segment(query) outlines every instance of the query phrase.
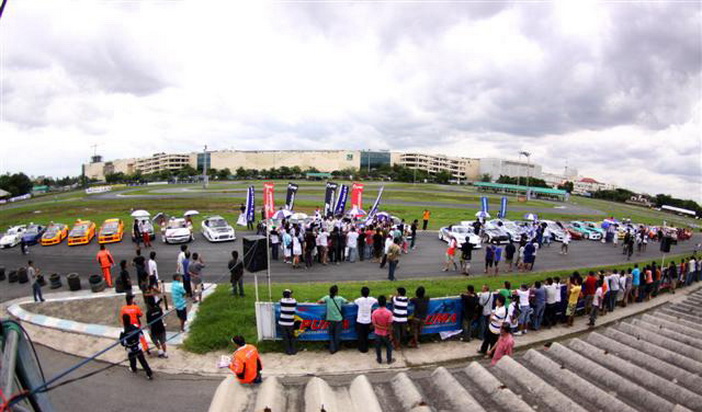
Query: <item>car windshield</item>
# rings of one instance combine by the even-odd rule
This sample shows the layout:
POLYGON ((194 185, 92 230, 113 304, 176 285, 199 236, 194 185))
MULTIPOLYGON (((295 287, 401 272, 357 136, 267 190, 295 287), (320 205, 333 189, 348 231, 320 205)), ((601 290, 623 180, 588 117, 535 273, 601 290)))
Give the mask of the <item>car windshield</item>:
POLYGON ((102 228, 102 232, 111 233, 113 233, 117 231, 118 227, 118 222, 108 222, 104 224, 102 228))
POLYGON ((458 226, 454 226, 452 230, 455 233, 463 234, 468 232, 468 230, 466 228, 458 226))
POLYGON ((185 220, 179 219, 175 220, 173 220, 169 221, 167 228, 170 229, 172 229, 185 228, 186 226, 185 220))
POLYGON ((53 237, 57 235, 60 232, 61 228, 57 226, 50 226, 46 231, 44 235, 46 237, 53 237))
POLYGON ((210 220, 209 223, 209 227, 216 228, 222 228, 227 226, 226 221, 223 219, 216 219, 214 220, 210 220))
POLYGON ((38 233, 39 231, 39 227, 35 226, 33 226, 29 228, 25 231, 25 234, 28 234, 33 235, 38 233))
POLYGON ((79 225, 74 227, 71 231, 71 236, 81 236, 85 235, 88 231, 88 225, 86 224, 81 224, 79 225))

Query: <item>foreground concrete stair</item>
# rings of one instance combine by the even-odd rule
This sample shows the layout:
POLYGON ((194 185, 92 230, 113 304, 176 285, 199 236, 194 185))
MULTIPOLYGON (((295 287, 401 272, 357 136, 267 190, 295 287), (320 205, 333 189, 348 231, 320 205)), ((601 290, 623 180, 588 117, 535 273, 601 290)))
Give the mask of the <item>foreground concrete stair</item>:
POLYGON ((239 385, 231 375, 221 383, 210 406, 210 412, 278 412, 282 411, 329 412, 386 412, 493 411, 510 412, 615 411, 622 412, 645 411, 702 411, 702 308, 702 293, 694 293, 694 299, 667 305, 562 342, 553 342, 543 348, 535 348, 502 359, 493 367, 483 360, 474 361, 463 367, 439 367, 432 370, 382 371, 376 374, 350 376, 266 378, 261 385, 239 385))

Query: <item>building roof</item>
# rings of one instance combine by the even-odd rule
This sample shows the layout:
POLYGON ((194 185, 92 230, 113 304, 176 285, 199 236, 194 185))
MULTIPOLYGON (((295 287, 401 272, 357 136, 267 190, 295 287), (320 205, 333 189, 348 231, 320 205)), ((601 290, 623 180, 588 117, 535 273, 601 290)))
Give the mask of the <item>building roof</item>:
POLYGON ((534 193, 538 193, 551 195, 564 196, 568 193, 564 190, 539 187, 529 187, 521 185, 505 184, 494 183, 484 182, 476 182, 472 184, 477 187, 488 188, 500 190, 500 189, 516 191, 518 192, 522 191, 526 193, 527 189, 534 193))
POLYGON ((0 189, 0 198, 7 197, 11 195, 11 193, 4 190, 0 189))
POLYGON ((580 182, 585 183, 589 183, 598 184, 599 182, 592 178, 587 177, 580 179, 580 182))

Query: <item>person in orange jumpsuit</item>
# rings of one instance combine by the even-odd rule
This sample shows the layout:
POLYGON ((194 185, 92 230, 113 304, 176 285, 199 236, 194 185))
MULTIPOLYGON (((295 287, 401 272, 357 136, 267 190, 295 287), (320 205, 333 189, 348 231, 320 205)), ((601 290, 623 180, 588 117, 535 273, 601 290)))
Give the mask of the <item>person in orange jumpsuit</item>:
POLYGON ((105 248, 105 245, 100 245, 100 250, 97 254, 96 258, 101 268, 103 276, 109 288, 113 286, 112 281, 111 273, 111 269, 115 264, 114 259, 110 251, 105 248))
POLYGON ((256 384, 261 383, 262 379, 261 377, 262 365, 261 359, 258 350, 254 345, 246 344, 245 339, 241 336, 236 336, 232 338, 232 342, 238 347, 234 353, 229 368, 235 375, 240 383, 245 384, 256 384))
MULTIPOLYGON (((124 315, 128 315, 130 319, 131 324, 140 328, 141 328, 141 318, 144 314, 140 307, 134 303, 134 297, 132 294, 128 294, 125 296, 126 300, 126 305, 122 306, 120 313, 120 318, 123 318, 124 315)), ((150 354, 148 343, 143 333, 140 338, 143 349, 149 354, 150 354)))

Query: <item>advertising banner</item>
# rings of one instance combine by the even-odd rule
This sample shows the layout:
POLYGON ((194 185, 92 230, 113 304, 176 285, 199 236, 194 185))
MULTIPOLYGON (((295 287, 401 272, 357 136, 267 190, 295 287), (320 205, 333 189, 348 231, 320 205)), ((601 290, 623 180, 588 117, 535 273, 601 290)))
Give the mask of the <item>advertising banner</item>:
POLYGON ((349 187, 346 185, 341 185, 335 208, 334 209, 334 215, 343 215, 344 213, 349 192, 349 187))
POLYGON ((253 222, 255 219, 255 190, 252 184, 248 189, 247 195, 246 204, 245 214, 247 222, 253 222))
POLYGON ((507 201, 508 201, 507 197, 503 196, 501 199, 501 203, 500 210, 498 214, 498 218, 503 219, 506 217, 507 209, 507 201))
POLYGON ((274 183, 264 183, 264 207, 266 219, 271 219, 275 213, 274 198, 274 183))
POLYGON ((324 203, 324 217, 328 217, 332 215, 334 210, 333 210, 335 203, 335 196, 338 185, 333 182, 327 182, 326 187, 324 203))
POLYGON ((292 211, 293 210, 296 194, 298 190, 298 185, 294 183, 289 183, 287 187, 287 191, 285 204, 285 208, 290 211, 292 211))
POLYGON ((488 199, 486 196, 482 196, 481 199, 481 211, 485 213, 489 213, 488 208, 488 199))
MULTIPOLYGON (((427 318, 421 334, 433 334, 445 331, 461 330, 461 316, 462 308, 460 298, 455 297, 430 299, 427 318)), ((295 326, 295 332, 299 340, 306 341, 321 341, 328 340, 328 323, 325 319, 326 313, 326 304, 303 303, 298 305, 295 326)), ((352 303, 342 306, 343 318, 341 340, 357 340, 357 335, 355 325, 358 307, 352 303)), ((275 319, 279 319, 280 309, 280 303, 275 303, 275 319)), ((278 327, 276 333, 276 338, 283 338, 278 327)), ((410 318, 414 310, 414 306, 410 304, 409 309, 410 318)), ((388 309, 392 310, 392 305, 388 304, 388 309)))
POLYGON ((362 209, 362 199, 364 187, 363 183, 355 182, 352 184, 351 195, 351 207, 354 208, 354 207, 360 210, 362 209))
POLYGON ((366 222, 371 221, 375 215, 377 213, 380 202, 384 188, 384 186, 381 186, 378 193, 377 197, 372 207, 369 211, 367 217, 366 222))

